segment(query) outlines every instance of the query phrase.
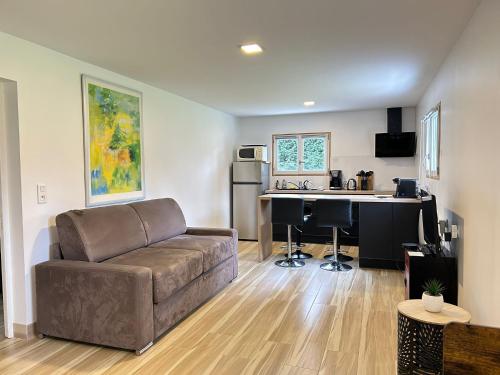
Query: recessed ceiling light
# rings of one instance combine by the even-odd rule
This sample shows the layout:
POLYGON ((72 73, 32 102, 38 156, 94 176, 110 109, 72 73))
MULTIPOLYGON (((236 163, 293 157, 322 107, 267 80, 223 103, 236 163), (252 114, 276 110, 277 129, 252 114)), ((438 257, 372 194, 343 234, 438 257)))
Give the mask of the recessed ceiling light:
POLYGON ((259 45, 255 43, 251 44, 249 44, 241 45, 240 48, 241 49, 243 53, 250 55, 262 53, 263 51, 262 47, 259 45))
POLYGON ((303 106, 310 107, 315 105, 315 102, 313 101, 305 101, 303 104, 305 105, 303 106))

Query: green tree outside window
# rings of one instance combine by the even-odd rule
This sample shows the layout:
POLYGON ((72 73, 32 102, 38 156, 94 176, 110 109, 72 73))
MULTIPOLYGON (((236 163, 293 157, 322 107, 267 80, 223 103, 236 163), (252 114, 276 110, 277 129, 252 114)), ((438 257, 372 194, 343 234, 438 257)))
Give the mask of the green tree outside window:
POLYGON ((279 171, 298 171, 298 140, 295 138, 282 138, 277 140, 277 163, 279 171))
POLYGON ((304 171, 325 171, 325 143, 325 137, 308 137, 303 139, 303 157, 304 161, 303 168, 304 171))
POLYGON ((274 173, 286 175, 286 174, 295 175, 321 174, 327 172, 329 167, 328 163, 328 159, 330 143, 330 138, 328 133, 316 133, 318 134, 277 135, 273 136, 273 141, 275 148, 273 157, 274 173))

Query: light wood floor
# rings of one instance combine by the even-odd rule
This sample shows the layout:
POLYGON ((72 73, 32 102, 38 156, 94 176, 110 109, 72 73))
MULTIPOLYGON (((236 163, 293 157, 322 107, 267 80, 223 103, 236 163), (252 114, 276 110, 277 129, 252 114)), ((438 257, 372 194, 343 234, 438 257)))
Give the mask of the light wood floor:
MULTIPOLYGON (((301 269, 290 270, 275 267, 272 262, 278 258, 279 244, 275 244, 275 256, 263 263, 257 263, 257 244, 253 242, 240 242, 240 276, 229 286, 163 337, 148 351, 139 357, 130 352, 48 338, 25 341, 17 339, 0 340, 0 374, 9 374, 233 374, 237 375, 248 374, 392 374, 396 372, 396 305, 404 297, 402 273, 396 271, 358 269, 356 261, 351 262, 355 267, 351 272, 333 273, 319 269, 320 259, 311 260, 301 269)), ((306 249, 318 258, 322 256, 327 247, 319 245, 308 245, 306 249)), ((350 252, 355 253, 357 248, 349 248, 350 252)))

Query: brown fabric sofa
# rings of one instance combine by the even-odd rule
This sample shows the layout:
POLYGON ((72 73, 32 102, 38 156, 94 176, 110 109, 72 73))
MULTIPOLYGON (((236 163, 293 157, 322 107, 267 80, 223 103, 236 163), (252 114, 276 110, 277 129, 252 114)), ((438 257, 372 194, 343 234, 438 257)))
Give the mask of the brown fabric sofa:
POLYGON ((62 255, 64 259, 48 261, 35 266, 36 283, 37 331, 44 335, 133 350, 140 354, 157 338, 234 279, 238 274, 237 251, 237 232, 233 229, 187 228, 183 212, 173 199, 158 199, 129 204, 69 211, 57 216, 56 221, 62 255))

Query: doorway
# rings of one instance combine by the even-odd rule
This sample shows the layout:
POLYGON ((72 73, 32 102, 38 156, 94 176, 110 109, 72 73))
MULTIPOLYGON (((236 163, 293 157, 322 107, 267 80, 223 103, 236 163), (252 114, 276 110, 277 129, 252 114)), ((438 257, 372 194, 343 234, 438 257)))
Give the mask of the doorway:
POLYGON ((10 338, 14 336, 13 312, 13 287, 12 276, 13 254, 23 254, 22 199, 21 186, 20 163, 19 124, 18 120, 17 83, 13 81, 0 78, 0 270, 0 295, 0 340, 5 337, 10 338))
MULTIPOLYGON (((4 311, 4 307, 3 299, 4 301, 3 292, 2 273, 0 273, 0 341, 2 341, 5 337, 6 339, 5 332, 4 311)), ((3 250, 1 246, 1 239, 0 241, 0 253, 4 251, 3 250)), ((0 258, 0 269, 4 269, 3 268, 1 261, 1 256, 0 258)))

